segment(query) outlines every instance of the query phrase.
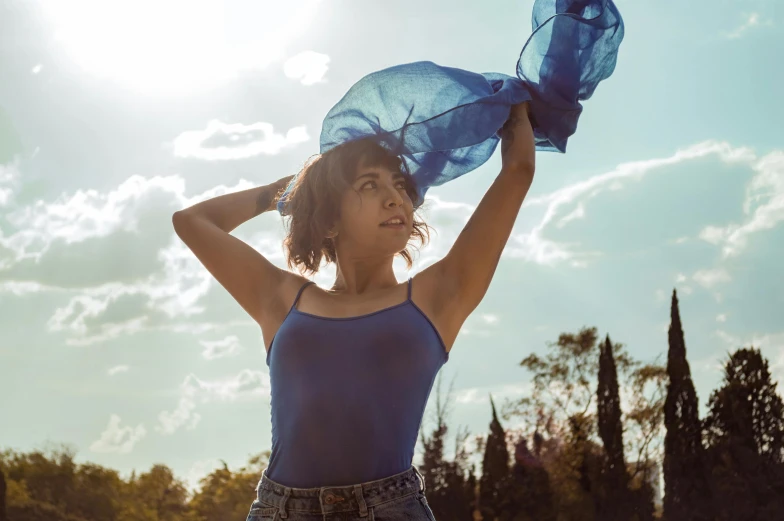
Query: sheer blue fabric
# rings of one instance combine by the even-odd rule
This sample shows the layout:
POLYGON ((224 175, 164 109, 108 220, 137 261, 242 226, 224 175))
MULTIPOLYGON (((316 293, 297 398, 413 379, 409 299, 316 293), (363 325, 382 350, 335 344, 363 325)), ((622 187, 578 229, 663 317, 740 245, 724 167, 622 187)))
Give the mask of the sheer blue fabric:
MULTIPOLYGON (((589 99, 599 83, 613 73, 624 32, 623 19, 612 0, 536 0, 533 7, 532 32, 522 50, 516 66, 516 77, 498 73, 477 73, 424 61, 399 65, 372 73, 359 80, 329 112, 324 120, 320 140, 320 154, 325 153, 342 144, 365 138, 371 139, 402 158, 404 167, 416 180, 420 204, 430 187, 441 185, 479 167, 491 157, 500 139, 498 132, 509 117, 511 105, 530 101, 536 150, 565 152, 568 139, 575 132, 582 109, 581 100, 589 99)), ((295 177, 281 198, 277 207, 284 216, 286 199, 295 177)))

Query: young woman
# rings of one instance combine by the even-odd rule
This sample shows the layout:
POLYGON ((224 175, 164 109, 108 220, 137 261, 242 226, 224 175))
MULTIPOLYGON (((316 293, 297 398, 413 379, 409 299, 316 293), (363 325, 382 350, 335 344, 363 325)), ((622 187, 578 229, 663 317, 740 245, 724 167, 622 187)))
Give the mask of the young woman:
POLYGON ((412 461, 418 432, 435 376, 448 357, 462 324, 484 297, 535 172, 534 138, 526 102, 512 106, 510 116, 501 130, 502 169, 447 255, 400 284, 393 273, 393 259, 400 254, 411 268, 410 240, 427 241, 427 225, 418 219, 415 181, 401 169, 401 160, 370 140, 362 139, 343 144, 315 158, 299 173, 287 199, 290 219, 285 243, 289 268, 297 268, 300 274, 277 267, 229 232, 244 222, 276 207, 277 199, 292 177, 266 186, 216 197, 173 214, 174 230, 209 271, 261 327, 271 379, 273 445, 269 466, 263 473, 248 519, 314 520, 340 512, 344 520, 434 519, 424 495, 424 482, 412 461), (302 275, 318 271, 323 261, 336 263, 337 277, 329 290, 318 287, 302 275))

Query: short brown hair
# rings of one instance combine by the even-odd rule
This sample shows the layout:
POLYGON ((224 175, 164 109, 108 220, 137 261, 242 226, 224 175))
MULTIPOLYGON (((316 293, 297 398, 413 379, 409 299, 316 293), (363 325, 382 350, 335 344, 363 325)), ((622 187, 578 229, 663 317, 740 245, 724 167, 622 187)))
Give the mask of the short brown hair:
MULTIPOLYGON (((402 159, 369 139, 360 139, 339 146, 323 154, 311 157, 296 177, 296 181, 286 199, 286 210, 289 217, 287 233, 284 243, 289 268, 296 267, 302 273, 317 273, 323 258, 336 264, 337 258, 333 241, 325 236, 339 218, 340 202, 345 191, 353 188, 354 177, 360 164, 372 167, 382 166, 401 173, 406 181, 406 191, 413 202, 415 210, 421 207, 423 201, 420 201, 413 177, 402 169, 402 159)), ((418 220, 415 213, 411 238, 417 238, 422 246, 429 240, 429 227, 424 221, 418 220)), ((408 247, 397 254, 404 258, 410 270, 414 262, 408 247)))

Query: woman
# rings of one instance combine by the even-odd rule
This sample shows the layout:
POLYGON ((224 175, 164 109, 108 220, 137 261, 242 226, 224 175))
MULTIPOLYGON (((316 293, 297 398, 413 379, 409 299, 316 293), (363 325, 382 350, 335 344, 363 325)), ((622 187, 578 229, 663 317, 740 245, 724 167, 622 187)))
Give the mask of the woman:
POLYGON ((262 212, 273 210, 290 177, 262 187, 216 197, 173 214, 174 231, 262 329, 271 376, 273 444, 269 467, 264 471, 248 519, 319 519, 329 513, 344 513, 342 519, 434 519, 424 495, 424 482, 412 462, 418 430, 435 376, 446 360, 462 325, 484 297, 534 175, 534 139, 527 102, 513 105, 501 132, 502 168, 447 255, 402 284, 397 282, 393 270, 393 257, 401 254, 411 267, 409 241, 427 239, 427 226, 414 215, 420 204, 413 178, 402 170, 399 159, 368 139, 352 141, 320 155, 299 173, 287 199, 291 218, 285 244, 289 265, 304 273, 316 273, 323 259, 336 264, 336 280, 330 289, 319 288, 302 275, 277 267, 229 232, 262 212))
POLYGON ((412 461, 419 427, 436 374, 446 362, 462 324, 483 298, 533 178, 535 150, 564 152, 582 111, 581 101, 590 98, 599 83, 612 74, 624 32, 623 20, 612 0, 534 0, 531 32, 517 62, 517 78, 498 73, 479 74, 426 62, 403 64, 372 73, 356 83, 325 117, 320 140, 320 155, 298 174, 263 187, 217 197, 174 214, 175 231, 211 273, 260 326, 267 351, 272 394, 272 455, 259 483, 247 520, 288 519, 295 521, 328 519, 379 521, 403 519, 434 520, 425 497, 424 481, 412 461), (447 255, 400 285, 392 269, 394 256, 401 255, 411 268, 410 240, 427 240, 427 225, 414 216, 428 189, 476 169, 492 155, 501 139, 502 169, 447 255), (285 243, 290 271, 278 268, 229 232, 258 214, 275 209, 291 217, 285 243), (303 275, 317 271, 325 260, 336 264, 336 278, 330 290, 317 287, 303 275))

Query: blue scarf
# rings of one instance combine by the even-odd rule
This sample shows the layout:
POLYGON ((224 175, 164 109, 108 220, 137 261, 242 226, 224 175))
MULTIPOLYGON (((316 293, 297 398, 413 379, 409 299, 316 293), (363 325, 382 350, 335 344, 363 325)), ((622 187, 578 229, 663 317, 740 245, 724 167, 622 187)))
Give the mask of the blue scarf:
MULTIPOLYGON (((529 100, 536 150, 565 152, 568 138, 575 132, 582 107, 579 101, 589 99, 600 82, 614 72, 619 47, 624 35, 624 23, 613 0, 536 0, 533 7, 532 32, 522 50, 516 66, 516 77, 498 73, 477 73, 424 61, 399 65, 372 73, 359 80, 329 112, 324 120, 320 140, 320 154, 324 153, 342 144, 365 138, 371 139, 402 159, 403 166, 416 182, 420 202, 430 186, 438 186, 478 168, 491 157, 500 139, 498 132, 509 117, 511 106, 529 100)), ((284 216, 286 199, 295 180, 295 175, 278 203, 277 209, 284 216)))

